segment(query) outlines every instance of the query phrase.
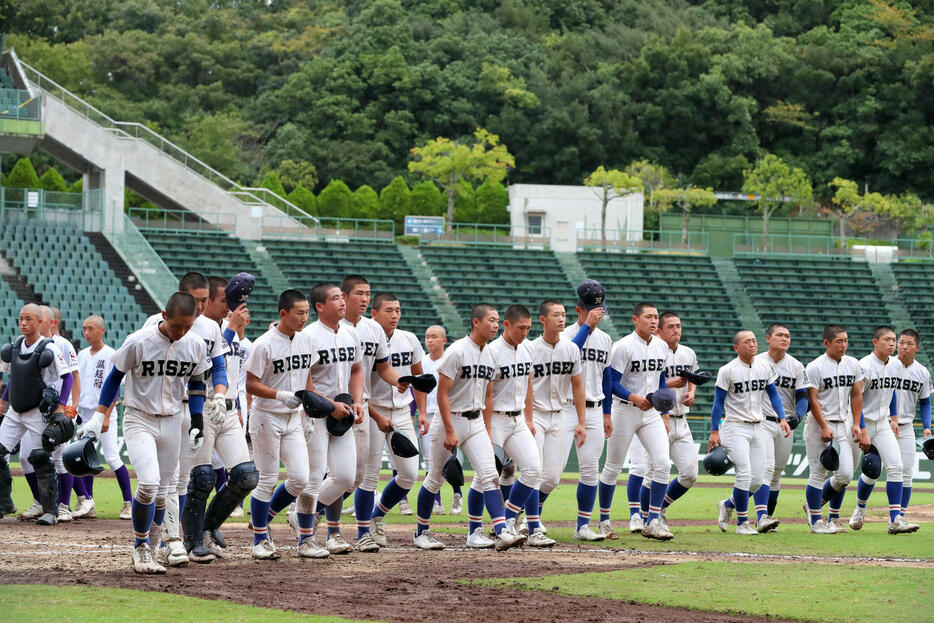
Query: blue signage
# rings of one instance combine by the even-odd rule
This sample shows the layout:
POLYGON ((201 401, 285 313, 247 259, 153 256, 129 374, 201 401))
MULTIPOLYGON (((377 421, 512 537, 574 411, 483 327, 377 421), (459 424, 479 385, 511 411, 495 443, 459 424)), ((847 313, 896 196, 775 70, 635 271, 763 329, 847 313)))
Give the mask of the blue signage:
POLYGON ((444 217, 438 216, 405 216, 404 225, 405 235, 413 235, 428 234, 443 235, 445 230, 444 223, 444 217))

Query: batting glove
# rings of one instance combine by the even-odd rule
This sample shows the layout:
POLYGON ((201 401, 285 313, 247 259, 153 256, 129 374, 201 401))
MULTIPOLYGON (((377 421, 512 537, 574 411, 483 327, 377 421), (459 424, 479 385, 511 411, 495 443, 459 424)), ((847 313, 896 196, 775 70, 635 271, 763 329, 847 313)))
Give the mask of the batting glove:
POLYGON ((302 405, 302 400, 296 396, 292 392, 284 391, 277 391, 276 395, 276 399, 283 403, 290 409, 294 409, 302 405))
POLYGON ((80 426, 77 431, 77 438, 80 439, 88 437, 93 437, 100 440, 103 423, 104 414, 96 411, 95 414, 85 423, 80 426))
POLYGON ((218 426, 222 425, 226 419, 227 415, 226 402, 226 396, 222 393, 218 393, 210 400, 206 402, 204 410, 212 422, 213 423, 218 426))
POLYGON ((304 426, 304 435, 306 442, 310 441, 313 435, 315 430, 314 421, 307 417, 304 426))
POLYGON ((203 414, 199 413, 191 413, 191 425, 189 431, 189 449, 192 454, 198 453, 203 444, 203 430, 204 426, 203 421, 203 414))

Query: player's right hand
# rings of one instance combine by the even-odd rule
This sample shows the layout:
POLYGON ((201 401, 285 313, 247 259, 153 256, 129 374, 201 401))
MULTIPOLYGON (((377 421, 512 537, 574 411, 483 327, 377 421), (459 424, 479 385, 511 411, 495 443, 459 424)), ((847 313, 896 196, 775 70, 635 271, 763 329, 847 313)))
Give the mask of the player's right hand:
POLYGON ((310 441, 315 431, 315 427, 313 419, 309 418, 305 418, 305 422, 303 426, 304 437, 306 442, 310 441))
POLYGON ((710 451, 721 443, 719 431, 712 431, 709 438, 708 443, 707 452, 709 453, 710 451))
POLYGON ((80 439, 88 437, 93 437, 97 439, 100 439, 103 427, 103 420, 104 414, 96 411, 95 414, 85 423, 80 426, 77 431, 77 438, 80 439))
POLYGON ((652 403, 644 397, 633 393, 629 397, 629 401, 635 406, 643 411, 647 411, 653 408, 652 403))
POLYGON ((294 409, 302 405, 302 400, 293 394, 295 393, 280 390, 276 392, 276 398, 290 409, 294 409))
POLYGON ((610 414, 604 414, 603 418, 604 424, 604 435, 606 439, 609 439, 612 434, 613 430, 612 420, 610 414))
POLYGON ((444 441, 443 444, 446 449, 451 452, 454 452, 458 444, 458 438, 455 431, 451 430, 451 431, 445 433, 444 441))
POLYGON ((238 306, 236 310, 232 311, 228 318, 228 327, 236 333, 238 333, 249 324, 250 316, 245 303, 238 306))
MULTIPOLYGON (((374 418, 376 422, 378 429, 382 432, 387 434, 393 431, 394 428, 390 419, 380 415, 378 419, 374 418)), ((372 411, 371 416, 372 418, 372 411)))
POLYGON ((923 438, 925 438, 929 437, 932 433, 931 429, 929 428, 925 428, 927 429, 923 429, 923 438))
POLYGON ((189 450, 192 455, 198 452, 202 446, 204 441, 202 431, 197 428, 191 428, 189 431, 189 450))
POLYGON ((834 434, 832 430, 829 426, 824 425, 821 429, 821 433, 820 437, 823 442, 829 442, 834 438, 834 434))
POLYGON ((588 313, 584 323, 588 325, 592 330, 596 328, 606 313, 605 309, 601 307, 596 307, 598 308, 591 309, 588 313))

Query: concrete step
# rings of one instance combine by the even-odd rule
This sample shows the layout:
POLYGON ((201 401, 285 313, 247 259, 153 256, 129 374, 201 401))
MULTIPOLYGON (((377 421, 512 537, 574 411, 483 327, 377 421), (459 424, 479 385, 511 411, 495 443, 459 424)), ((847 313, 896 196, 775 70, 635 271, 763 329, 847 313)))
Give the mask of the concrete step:
POLYGON ((161 305, 156 303, 120 256, 107 240, 105 236, 99 232, 85 232, 85 234, 97 251, 108 264, 117 278, 121 280, 124 286, 147 316, 151 316, 161 310, 161 305))
POLYGON ((280 293, 292 287, 289 281, 286 277, 261 241, 246 239, 241 239, 242 242, 251 259, 259 269, 261 274, 265 277, 276 296, 280 293))
POLYGON ((417 247, 406 245, 397 245, 400 253, 421 287, 423 292, 434 308, 447 332, 448 339, 452 341, 464 336, 469 332, 469 327, 460 315, 428 263, 424 258, 417 247))
POLYGON ((736 310, 738 318, 742 327, 754 332, 758 338, 762 340, 761 344, 764 344, 765 327, 760 319, 756 310, 744 287, 743 282, 731 258, 711 257, 712 262, 722 283, 723 283, 736 310))

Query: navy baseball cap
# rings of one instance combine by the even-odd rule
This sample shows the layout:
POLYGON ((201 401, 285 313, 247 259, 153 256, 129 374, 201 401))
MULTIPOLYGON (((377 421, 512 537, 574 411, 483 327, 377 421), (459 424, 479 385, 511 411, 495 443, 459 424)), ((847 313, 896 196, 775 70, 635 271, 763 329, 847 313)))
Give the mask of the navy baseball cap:
POLYGON ((225 289, 226 300, 229 308, 232 311, 237 309, 240 305, 245 303, 250 295, 255 284, 255 277, 249 273, 241 272, 232 278, 228 283, 225 289))
POLYGON ((598 281, 590 279, 585 279, 577 288, 577 292, 579 300, 578 305, 587 311, 599 307, 606 309, 605 294, 604 288, 598 281))

